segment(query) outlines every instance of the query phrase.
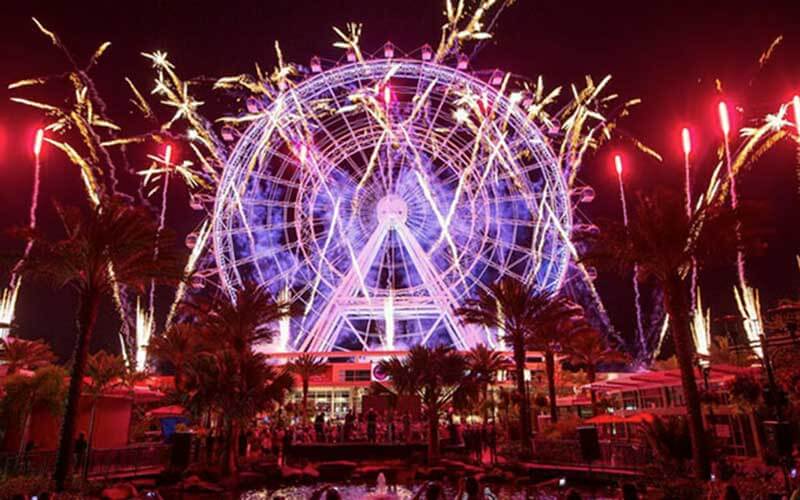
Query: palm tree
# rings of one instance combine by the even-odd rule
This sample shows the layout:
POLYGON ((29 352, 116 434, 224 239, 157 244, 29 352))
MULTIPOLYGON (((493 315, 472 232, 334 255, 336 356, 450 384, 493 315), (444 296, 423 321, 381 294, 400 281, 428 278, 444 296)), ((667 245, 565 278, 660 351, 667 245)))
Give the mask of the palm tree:
POLYGON ((19 426, 20 431, 20 455, 24 450, 27 442, 31 416, 33 409, 38 406, 43 406, 49 409, 50 413, 55 416, 60 415, 63 408, 63 401, 65 390, 65 382, 66 372, 62 367, 47 365, 38 368, 32 376, 17 374, 7 377, 4 383, 4 396, 0 402, 0 413, 2 413, 6 429, 19 426))
POLYGON ((253 351, 254 345, 272 340, 274 332, 272 328, 279 320, 296 312, 297 308, 289 303, 275 300, 267 289, 249 281, 243 283, 232 299, 226 295, 201 297, 186 306, 197 318, 193 327, 197 334, 196 352, 188 362, 183 389, 178 395, 190 411, 199 414, 203 412, 218 413, 224 425, 227 442, 223 468, 231 473, 237 470, 236 446, 242 427, 279 395, 281 399, 286 388, 291 386, 293 380, 290 374, 284 371, 279 374, 272 368, 266 365, 264 356, 253 351))
POLYGON ((428 419, 428 463, 435 463, 439 457, 439 422, 444 410, 464 385, 469 383, 466 360, 458 352, 446 347, 431 348, 424 346, 416 346, 403 358, 394 357, 380 362, 379 366, 389 377, 392 385, 398 393, 419 396, 428 419))
POLYGON ((151 339, 147 348, 149 354, 159 361, 168 363, 173 369, 175 390, 181 392, 184 372, 187 364, 197 347, 197 342, 201 334, 199 327, 188 323, 174 324, 161 335, 155 336, 151 339))
POLYGON ((695 352, 690 327, 691 304, 688 284, 685 279, 693 259, 701 269, 733 257, 736 249, 742 248, 742 242, 751 242, 753 237, 736 228, 747 229, 741 210, 732 211, 721 202, 702 206, 687 219, 683 194, 676 191, 658 191, 650 196, 639 195, 636 210, 637 216, 626 226, 619 222, 607 222, 599 233, 588 237, 591 250, 583 259, 597 266, 626 274, 638 264, 640 280, 652 279, 661 290, 665 309, 670 318, 670 330, 680 371, 686 402, 694 463, 698 477, 704 479, 710 477, 709 453, 705 443, 700 398, 696 383, 695 366, 695 352), (737 241, 737 234, 742 235, 742 239, 737 241))
POLYGON ((556 367, 556 354, 561 350, 564 339, 568 339, 582 324, 581 320, 582 308, 564 296, 557 296, 550 299, 538 315, 533 316, 526 345, 526 349, 542 352, 545 362, 545 372, 548 389, 548 399, 551 423, 556 423, 559 419, 557 402, 556 367))
POLYGON ((466 353, 466 361, 471 375, 478 387, 478 393, 480 396, 480 405, 484 410, 484 421, 488 421, 488 416, 490 412, 490 406, 493 406, 493 395, 490 402, 490 391, 491 387, 497 379, 497 373, 502 370, 509 368, 510 364, 505 355, 501 353, 488 348, 485 344, 478 344, 466 353))
MULTIPOLYGON (((86 388, 91 400, 91 406, 88 435, 88 452, 92 450, 97 405, 100 397, 108 391, 123 385, 127 369, 123 358, 118 355, 113 355, 103 351, 99 351, 87 359, 86 375, 91 379, 86 388)), ((88 460, 85 460, 83 475, 88 469, 88 460)))
POLYGON ((300 377, 302 385, 302 409, 304 422, 308 423, 308 415, 307 408, 309 385, 311 377, 324 373, 326 366, 325 361, 310 354, 304 353, 299 356, 295 359, 288 363, 287 368, 289 371, 300 377))
MULTIPOLYGON (((599 364, 622 363, 630 360, 626 354, 608 346, 600 332, 589 327, 575 332, 564 345, 564 350, 567 356, 566 360, 572 366, 585 368, 588 384, 596 382, 597 368, 599 364)), ((592 411, 596 414, 597 406, 596 391, 592 388, 590 392, 592 411)))
POLYGON ((238 469, 237 447, 241 430, 259 413, 270 409, 277 403, 281 403, 286 395, 292 388, 294 381, 291 375, 284 370, 279 371, 267 364, 265 355, 247 350, 242 355, 230 349, 198 353, 188 364, 185 383, 185 405, 191 410, 197 412, 212 408, 224 415, 226 426, 226 443, 223 458, 223 472, 227 474, 235 474, 238 469))
POLYGON ((35 340, 31 341, 18 338, 8 337, 0 340, 0 361, 7 365, 7 375, 11 375, 15 373, 20 369, 27 369, 32 370, 55 362, 55 357, 49 345, 41 340, 35 340))
POLYGON ((33 252, 22 266, 22 272, 46 279, 56 287, 73 289, 78 297, 78 306, 76 322, 76 336, 67 402, 62 426, 54 477, 57 491, 62 491, 70 469, 77 412, 88 352, 89 341, 93 333, 103 298, 112 294, 116 286, 123 285, 142 292, 151 281, 173 283, 179 280, 183 259, 169 232, 161 231, 157 237, 158 227, 149 212, 142 208, 135 208, 121 199, 109 197, 86 214, 77 209, 56 206, 65 235, 62 239, 51 241, 36 234, 27 234, 35 243, 33 252), (154 259, 157 250, 158 259, 154 259))
POLYGON ((550 332, 558 320, 564 319, 565 311, 569 311, 570 318, 574 311, 566 307, 570 302, 563 298, 538 289, 533 285, 523 283, 515 279, 507 277, 489 286, 487 290, 481 289, 476 298, 467 300, 465 306, 456 311, 467 322, 494 328, 503 333, 505 341, 512 346, 519 405, 520 429, 523 453, 527 456, 532 456, 530 401, 526 385, 525 376, 526 353, 535 335, 541 338, 550 332))
POLYGON ((252 281, 245 281, 232 299, 226 295, 199 297, 197 301, 186 305, 189 312, 194 314, 198 319, 205 341, 217 346, 221 344, 239 353, 243 353, 260 343, 270 342, 275 334, 274 327, 280 319, 297 314, 298 308, 295 304, 276 300, 268 289, 252 281))

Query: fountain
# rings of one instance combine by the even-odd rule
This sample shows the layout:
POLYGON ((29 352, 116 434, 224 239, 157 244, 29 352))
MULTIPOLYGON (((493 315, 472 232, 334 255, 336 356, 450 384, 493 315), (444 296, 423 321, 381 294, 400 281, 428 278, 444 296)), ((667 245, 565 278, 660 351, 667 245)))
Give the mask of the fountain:
POLYGON ((363 497, 370 500, 396 500, 400 498, 397 494, 390 492, 386 482, 385 474, 382 471, 377 477, 376 486, 375 490, 363 497))

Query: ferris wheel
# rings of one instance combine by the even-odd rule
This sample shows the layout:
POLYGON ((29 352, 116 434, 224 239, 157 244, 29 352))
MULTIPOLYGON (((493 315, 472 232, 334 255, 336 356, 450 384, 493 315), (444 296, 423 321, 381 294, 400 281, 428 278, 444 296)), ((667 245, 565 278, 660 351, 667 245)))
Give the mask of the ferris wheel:
POLYGON ((255 280, 279 297, 299 303, 300 314, 280 325, 279 351, 327 351, 402 350, 417 344, 449 345, 463 350, 479 343, 497 345, 497 333, 462 322, 454 312, 464 301, 503 276, 511 276, 550 291, 558 290, 568 269, 572 214, 567 183, 542 132, 526 117, 519 96, 456 68, 426 60, 384 58, 350 63, 323 70, 318 64, 309 78, 281 92, 242 135, 225 168, 214 203, 213 224, 214 253, 223 288, 231 292, 247 280, 255 280))

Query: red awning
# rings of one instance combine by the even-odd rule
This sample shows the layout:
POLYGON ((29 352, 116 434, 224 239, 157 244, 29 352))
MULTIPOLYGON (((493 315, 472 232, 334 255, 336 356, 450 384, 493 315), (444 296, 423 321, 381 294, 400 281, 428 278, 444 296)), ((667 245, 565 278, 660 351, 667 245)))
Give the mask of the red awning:
POLYGON ((166 417, 181 416, 185 415, 186 411, 182 406, 178 405, 170 405, 157 408, 147 412, 147 416, 154 417, 166 417))

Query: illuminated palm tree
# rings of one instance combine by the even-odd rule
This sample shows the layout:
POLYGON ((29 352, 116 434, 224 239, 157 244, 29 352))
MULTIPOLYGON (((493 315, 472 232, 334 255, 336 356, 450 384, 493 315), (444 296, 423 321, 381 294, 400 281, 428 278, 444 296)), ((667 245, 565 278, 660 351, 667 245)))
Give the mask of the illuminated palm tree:
POLYGON ((54 477, 57 491, 63 491, 71 464, 74 434, 79 401, 86 365, 89 342, 92 336, 103 299, 113 293, 117 285, 127 286, 140 292, 154 280, 159 283, 176 283, 180 278, 184 260, 170 232, 162 230, 158 236, 158 227, 150 213, 142 208, 135 208, 123 199, 110 198, 105 200, 86 214, 75 208, 56 207, 65 236, 53 242, 36 234, 24 234, 34 241, 33 252, 23 264, 21 272, 49 281, 55 287, 73 289, 78 297, 77 327, 68 395, 61 433, 54 477))
POLYGON ((298 307, 288 302, 276 300, 266 287, 262 287, 251 281, 246 281, 237 289, 235 297, 231 298, 226 295, 208 296, 199 297, 196 301, 185 306, 188 312, 196 316, 205 342, 218 346, 221 344, 239 353, 244 353, 252 348, 252 346, 271 341, 275 334, 274 327, 280 320, 298 313, 298 307))
POLYGON ((687 407, 689 433, 691 437, 693 459, 698 477, 704 479, 710 478, 710 460, 703 427, 700 397, 696 383, 695 366, 695 351, 690 328, 691 304, 689 286, 685 278, 694 260, 699 268, 708 267, 733 258, 737 249, 743 248, 743 242, 753 242, 753 235, 742 232, 749 227, 741 209, 734 212, 720 202, 701 206, 687 219, 684 198, 676 191, 659 191, 649 196, 638 196, 636 215, 627 226, 617 221, 606 222, 598 234, 589 236, 590 253, 583 259, 600 267, 614 270, 627 275, 637 264, 641 280, 652 279, 662 291, 664 307, 670 318, 670 330, 681 375, 681 380, 687 407))
POLYGON ((435 463, 440 456, 439 429, 439 421, 445 409, 453 400, 461 388, 470 385, 470 379, 465 358, 456 351, 442 346, 434 348, 423 346, 415 346, 402 358, 394 357, 380 362, 379 366, 388 376, 394 389, 400 394, 415 395, 419 396, 428 419, 428 463, 435 463))
POLYGON ((497 380, 497 376, 498 372, 509 368, 510 364, 505 355, 489 348, 484 344, 478 344, 466 353, 466 359, 469 370, 477 386, 481 405, 484 409, 484 420, 488 420, 490 410, 489 406, 493 404, 493 396, 490 400, 490 391, 491 387, 497 380))
POLYGON ((296 358, 287 364, 287 369, 299 377, 300 377, 302 386, 302 410, 304 422, 308 423, 308 396, 310 379, 314 376, 324 373, 326 369, 326 364, 322 359, 306 353, 300 355, 296 358))
POLYGON ((187 323, 172 324, 163 334, 152 337, 147 348, 149 354, 159 361, 168 363, 173 369, 175 389, 181 392, 184 372, 187 363, 191 358, 198 346, 198 340, 201 334, 198 326, 187 323))
POLYGON ((504 278, 488 287, 488 291, 481 289, 477 297, 466 302, 465 306, 458 310, 458 314, 468 323, 480 324, 495 329, 503 334, 506 343, 512 346, 519 406, 520 428, 523 454, 532 456, 530 401, 526 385, 525 374, 526 354, 532 343, 540 344, 543 339, 550 338, 555 325, 561 320, 574 315, 574 310, 570 307, 571 303, 565 297, 556 296, 538 289, 534 285, 526 284, 512 278, 504 278))
MULTIPOLYGON (((567 356, 566 360, 571 365, 585 369, 588 383, 592 384, 596 381, 597 367, 602 364, 619 363, 627 362, 630 358, 624 353, 608 346, 601 333, 590 326, 576 331, 564 344, 564 351, 567 356)), ((596 393, 593 387, 590 391, 592 409, 595 414, 597 409, 596 393)))
POLYGON ((53 363, 55 360, 55 356, 48 344, 41 340, 35 340, 31 341, 18 338, 8 337, 0 340, 0 359, 7 367, 7 375, 11 375, 22 369, 34 370, 40 367, 53 363))

